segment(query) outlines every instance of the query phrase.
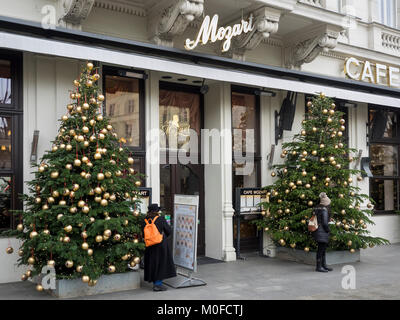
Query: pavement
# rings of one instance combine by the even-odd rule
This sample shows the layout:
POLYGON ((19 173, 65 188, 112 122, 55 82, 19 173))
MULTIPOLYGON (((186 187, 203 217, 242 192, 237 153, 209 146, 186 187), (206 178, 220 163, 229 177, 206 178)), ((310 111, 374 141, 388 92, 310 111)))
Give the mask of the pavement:
MULTIPOLYGON (((355 273, 354 282, 347 281, 350 275, 342 271, 343 267, 348 268, 344 265, 334 265, 334 272, 324 273, 318 273, 314 271, 314 267, 294 262, 286 261, 259 256, 255 253, 243 254, 247 259, 233 262, 199 264, 195 277, 204 280, 208 285, 197 287, 174 289, 169 287, 166 292, 152 292, 152 285, 143 281, 143 273, 141 269, 142 284, 141 288, 136 290, 92 296, 81 297, 80 300, 211 300, 332 300, 395 300, 400 299, 400 244, 370 248, 361 251, 361 262, 351 264, 354 268, 355 273), (355 288, 343 288, 342 284, 355 284, 355 288)), ((44 292, 36 292, 34 283, 26 282, 0 284, 0 300, 17 299, 29 300, 56 299, 44 292)))

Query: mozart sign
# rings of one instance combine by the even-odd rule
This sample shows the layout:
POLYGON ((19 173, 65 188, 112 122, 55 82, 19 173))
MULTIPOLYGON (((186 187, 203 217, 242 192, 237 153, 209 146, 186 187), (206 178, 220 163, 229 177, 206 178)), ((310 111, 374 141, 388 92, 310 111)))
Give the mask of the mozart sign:
POLYGON ((187 39, 186 38, 185 45, 186 50, 193 50, 200 43, 204 45, 208 43, 209 41, 213 43, 217 41, 223 41, 222 52, 226 52, 230 49, 232 38, 250 32, 254 29, 253 20, 253 15, 251 14, 247 20, 241 20, 241 23, 235 24, 233 26, 221 27, 218 28, 218 23, 219 17, 216 13, 212 19, 207 15, 204 19, 199 31, 195 40, 187 39))

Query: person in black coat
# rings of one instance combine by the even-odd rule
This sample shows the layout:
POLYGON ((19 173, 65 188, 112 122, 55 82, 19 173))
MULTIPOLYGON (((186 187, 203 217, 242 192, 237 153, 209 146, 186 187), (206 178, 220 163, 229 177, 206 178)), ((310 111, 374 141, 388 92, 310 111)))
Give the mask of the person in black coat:
POLYGON ((316 260, 316 272, 326 272, 334 270, 326 265, 326 249, 328 245, 329 241, 330 233, 329 223, 330 219, 330 206, 331 200, 327 197, 326 193, 320 193, 320 204, 314 208, 314 214, 317 216, 318 226, 317 230, 312 233, 313 236, 318 245, 316 260))
POLYGON ((159 215, 160 207, 156 204, 151 204, 148 208, 148 212, 145 219, 150 223, 156 217, 155 224, 158 230, 163 236, 162 242, 148 247, 146 247, 144 255, 144 280, 148 282, 153 282, 153 291, 163 291, 167 290, 165 286, 163 286, 162 280, 176 276, 176 270, 170 246, 168 239, 172 232, 171 228, 165 219, 165 218, 159 215))

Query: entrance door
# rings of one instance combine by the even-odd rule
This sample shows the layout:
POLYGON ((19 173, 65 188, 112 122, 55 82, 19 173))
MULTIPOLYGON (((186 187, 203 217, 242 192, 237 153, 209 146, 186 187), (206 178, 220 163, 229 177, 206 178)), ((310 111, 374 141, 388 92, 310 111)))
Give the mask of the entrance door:
POLYGON ((204 188, 204 168, 200 161, 200 129, 202 126, 202 97, 197 87, 181 86, 165 83, 160 83, 160 127, 162 134, 160 138, 160 205, 166 214, 170 214, 173 222, 173 203, 175 194, 190 195, 199 195, 199 214, 198 237, 198 246, 197 251, 198 255, 205 255, 204 188))

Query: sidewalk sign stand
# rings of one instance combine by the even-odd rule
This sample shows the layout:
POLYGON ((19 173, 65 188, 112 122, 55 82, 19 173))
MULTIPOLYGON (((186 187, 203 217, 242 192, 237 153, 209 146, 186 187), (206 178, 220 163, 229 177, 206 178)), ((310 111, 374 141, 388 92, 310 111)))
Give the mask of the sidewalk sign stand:
MULTIPOLYGON (((262 210, 259 204, 267 201, 267 190, 259 188, 236 188, 235 199, 235 216, 237 225, 236 250, 236 258, 239 260, 245 260, 245 258, 241 256, 240 239, 240 233, 241 217, 247 215, 258 215, 262 214, 262 210)), ((259 250, 262 252, 262 241, 261 237, 262 233, 260 231, 259 235, 260 239, 259 247, 260 246, 259 250)))
POLYGON ((192 274, 197 272, 197 240, 199 197, 198 195, 174 195, 173 238, 173 254, 174 262, 177 267, 178 273, 177 277, 164 280, 164 283, 174 288, 182 288, 206 285, 206 282, 200 279, 192 277, 192 274))

